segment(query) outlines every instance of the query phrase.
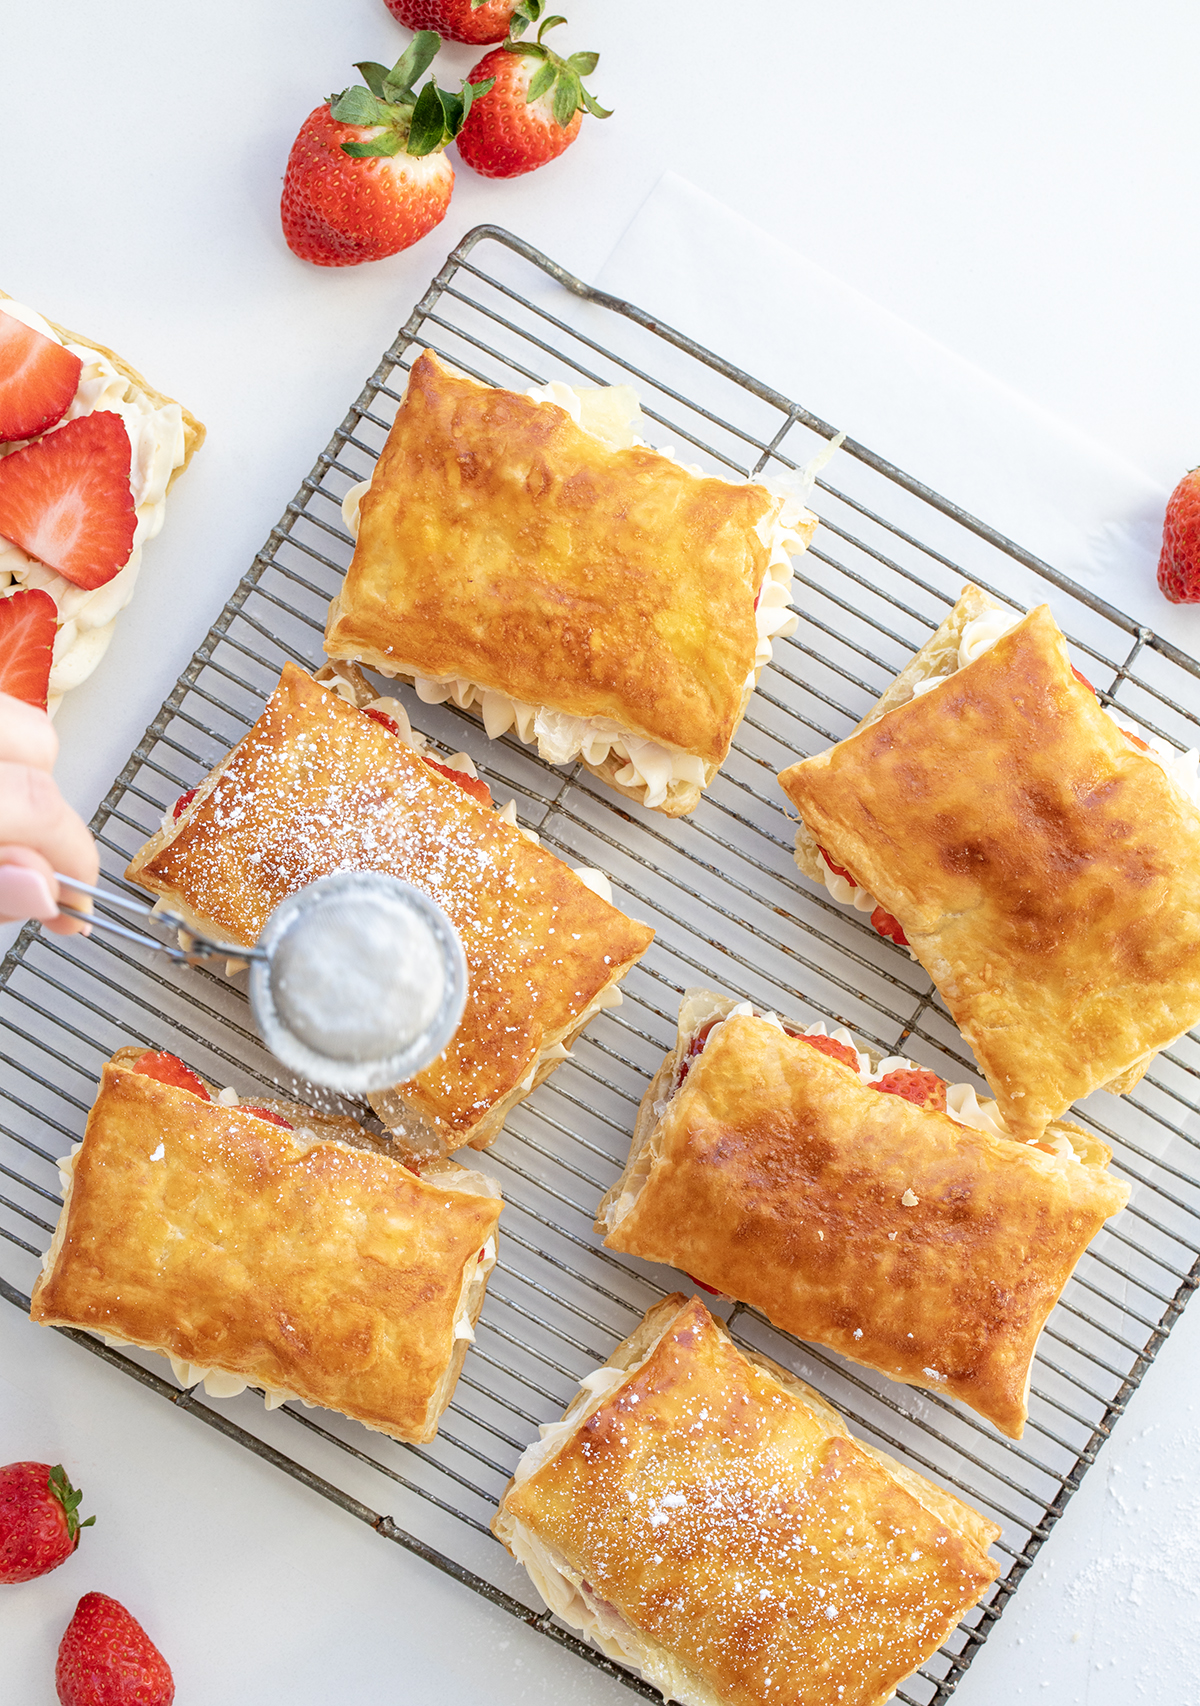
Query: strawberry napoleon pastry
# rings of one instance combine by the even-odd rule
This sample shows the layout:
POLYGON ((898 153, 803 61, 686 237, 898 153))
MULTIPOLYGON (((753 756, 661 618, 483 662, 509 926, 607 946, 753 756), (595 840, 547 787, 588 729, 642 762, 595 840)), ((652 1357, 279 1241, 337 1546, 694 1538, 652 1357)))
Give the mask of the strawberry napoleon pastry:
POLYGON ((143 547, 162 527, 167 492, 203 440, 205 428, 179 404, 156 390, 111 350, 59 327, 0 292, 0 690, 55 712, 63 694, 89 676, 107 650, 117 615, 132 599, 143 547))
POLYGON ((1034 1144, 1016 1141, 996 1104, 901 1057, 883 1057, 823 1021, 801 1028, 743 1002, 693 988, 680 1006, 677 1040, 643 1098, 625 1171, 600 1204, 596 1225, 609 1249, 684 1270, 695 1282, 761 1310, 776 1326, 908 1384, 964 1402, 1010 1438, 1020 1437, 1027 1415, 1030 1372, 1039 1333, 1088 1243, 1129 1198, 1129 1185, 1107 1173, 1111 1150, 1079 1126, 1057 1121, 1034 1144))

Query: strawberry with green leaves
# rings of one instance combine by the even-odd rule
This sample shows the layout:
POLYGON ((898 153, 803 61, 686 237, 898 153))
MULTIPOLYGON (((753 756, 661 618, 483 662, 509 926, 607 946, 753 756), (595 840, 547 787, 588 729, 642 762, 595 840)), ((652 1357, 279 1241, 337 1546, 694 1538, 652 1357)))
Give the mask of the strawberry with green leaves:
POLYGON ((24 1460, 0 1468, 0 1584, 14 1584, 37 1578, 62 1564, 78 1547, 81 1529, 94 1524, 94 1516, 81 1522, 77 1511, 83 1495, 72 1486, 62 1466, 24 1460))
POLYGON ((445 217, 455 175, 443 149, 458 133, 482 88, 465 83, 460 93, 442 90, 432 78, 418 91, 417 84, 439 50, 440 39, 433 31, 419 32, 392 70, 370 61, 357 64, 366 84, 352 86, 313 111, 305 122, 289 155, 280 210, 287 245, 301 258, 322 266, 345 266, 388 257, 415 243, 445 217))
POLYGON ((509 36, 517 37, 530 22, 535 21, 536 13, 529 0, 384 0, 389 9, 402 24, 414 30, 433 30, 445 39, 476 45, 502 42, 509 36))
POLYGON ((507 39, 504 46, 486 55, 469 73, 469 82, 476 86, 476 98, 457 138, 459 155, 468 166, 487 177, 510 178, 535 170, 564 152, 578 134, 584 110, 601 119, 611 116, 585 88, 582 79, 595 69, 599 56, 588 51, 561 57, 544 44, 545 33, 566 21, 561 15, 542 17, 545 0, 526 0, 526 8, 539 23, 536 40, 507 39))

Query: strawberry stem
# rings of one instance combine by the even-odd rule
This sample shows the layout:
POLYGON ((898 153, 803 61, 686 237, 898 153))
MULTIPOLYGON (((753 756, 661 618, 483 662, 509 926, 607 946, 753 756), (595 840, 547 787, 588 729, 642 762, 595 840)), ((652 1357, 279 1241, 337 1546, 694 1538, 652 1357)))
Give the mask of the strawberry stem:
POLYGON ((391 70, 377 62, 357 62, 365 85, 354 85, 328 98, 331 117, 337 122, 362 127, 382 127, 382 133, 368 140, 341 143, 342 151, 352 158, 391 157, 403 152, 420 158, 441 149, 459 133, 474 100, 491 89, 495 79, 473 85, 465 80, 459 93, 439 88, 432 77, 418 92, 416 85, 440 49, 441 39, 435 31, 419 31, 391 70))
POLYGON ((69 1539, 77 1544, 80 1530, 95 1523, 94 1515, 81 1522, 78 1517, 78 1507, 82 1498, 81 1491, 72 1487, 61 1463, 51 1469, 48 1478, 48 1490, 60 1504, 65 1514, 69 1539))
POLYGON ((509 35, 503 45, 505 51, 542 61, 530 81, 526 96, 526 104, 531 104, 553 90, 552 109, 555 122, 564 129, 569 125, 576 112, 583 109, 598 119, 611 116, 611 110, 603 108, 583 85, 582 78, 591 74, 599 63, 599 54, 592 52, 576 53, 565 59, 544 45, 543 38, 546 32, 566 22, 562 15, 542 16, 545 0, 523 0, 515 12, 509 35), (539 21, 536 42, 521 42, 517 39, 527 26, 539 21), (515 27, 519 15, 522 21, 519 28, 515 27))

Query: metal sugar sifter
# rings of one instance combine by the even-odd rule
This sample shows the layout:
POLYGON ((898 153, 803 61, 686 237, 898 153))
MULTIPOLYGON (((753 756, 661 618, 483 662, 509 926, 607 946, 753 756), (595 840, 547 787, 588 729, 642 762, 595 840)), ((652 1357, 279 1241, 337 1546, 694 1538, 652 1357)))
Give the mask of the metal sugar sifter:
MULTIPOLYGON (((188 946, 176 946, 97 913, 60 904, 57 910, 185 963, 227 957, 250 961, 250 1005, 262 1041, 288 1069, 310 1081, 354 1095, 384 1089, 413 1076, 442 1053, 461 1020, 467 993, 467 964, 458 935, 442 908, 412 885, 384 873, 357 871, 327 876, 288 897, 275 908, 254 948, 213 941, 192 931, 185 921, 167 912, 152 916, 188 933, 188 946)), ((149 918, 153 910, 143 903, 55 874, 60 885, 149 918)))

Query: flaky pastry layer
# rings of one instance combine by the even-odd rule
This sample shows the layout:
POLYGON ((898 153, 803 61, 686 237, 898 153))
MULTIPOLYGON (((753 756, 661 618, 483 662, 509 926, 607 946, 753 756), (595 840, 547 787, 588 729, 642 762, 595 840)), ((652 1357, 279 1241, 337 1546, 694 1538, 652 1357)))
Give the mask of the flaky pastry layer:
POLYGON ((272 1124, 243 1109, 212 1101, 109 1062, 80 1147, 70 1166, 62 1216, 31 1301, 34 1321, 75 1327, 163 1353, 198 1376, 215 1372, 334 1410, 401 1440, 428 1441, 454 1389, 470 1335, 461 1328, 464 1302, 469 1327, 484 1301, 477 1275, 502 1207, 498 1197, 471 1194, 418 1178, 399 1162, 368 1147, 272 1124))
POLYGON ((905 1382, 958 1398, 1014 1439, 1022 1434, 1037 1336, 1082 1254, 1105 1220, 1125 1206, 1130 1188, 1105 1172, 1110 1152, 1076 1128, 1056 1128, 1075 1141, 1059 1155, 969 1126, 863 1083, 857 1071, 760 1018, 734 1014, 712 1030, 677 1091, 679 1047, 669 1056, 643 1102, 625 1174, 601 1205, 597 1223, 609 1248, 675 1267, 719 1291, 759 1308, 777 1326, 905 1382))
POLYGON ((493 1530, 549 1589, 548 1602, 562 1617, 686 1706, 760 1706, 763 1699, 803 1699, 806 1706, 878 1706, 936 1647, 998 1574, 986 1551, 1000 1530, 914 1472, 852 1439, 840 1417, 818 1395, 766 1359, 742 1354, 700 1302, 677 1294, 660 1304, 583 1389, 563 1420, 526 1454, 501 1503, 493 1530), (605 1375, 628 1370, 614 1385, 605 1375))
MULTIPOLYGON (((518 702, 603 722, 715 767, 723 762, 754 677, 758 638, 754 610, 771 555, 759 528, 783 503, 760 486, 704 479, 645 447, 613 450, 576 424, 564 408, 475 382, 424 353, 413 366, 406 395, 361 508, 358 544, 343 587, 331 610, 325 645, 331 657, 353 657, 392 674, 475 683, 518 702)), ((609 780, 626 767, 623 759, 593 766, 609 780)))
POLYGON ((654 933, 601 899, 566 864, 532 843, 495 811, 434 770, 390 732, 289 664, 257 724, 227 759, 209 775, 177 822, 159 832, 133 859, 127 873, 208 936, 250 946, 281 899, 325 875, 345 869, 382 870, 411 882, 442 905, 460 935, 468 965, 469 991, 462 1023, 445 1052, 417 1077, 372 1099, 382 1118, 424 1145, 449 1149, 492 1141, 508 1109, 564 1056, 553 1051, 571 1039, 646 949, 654 933))
POLYGON ((784 770, 780 780, 814 840, 897 920, 973 1050, 1015 1136, 1035 1137, 1077 1098, 1099 1087, 1128 1088, 1153 1055, 1200 1020, 1200 812, 1156 760, 1142 751, 1101 708, 1092 690, 1074 675, 1062 636, 1045 606, 1038 608, 983 654, 925 692, 875 716, 838 746, 784 770))

